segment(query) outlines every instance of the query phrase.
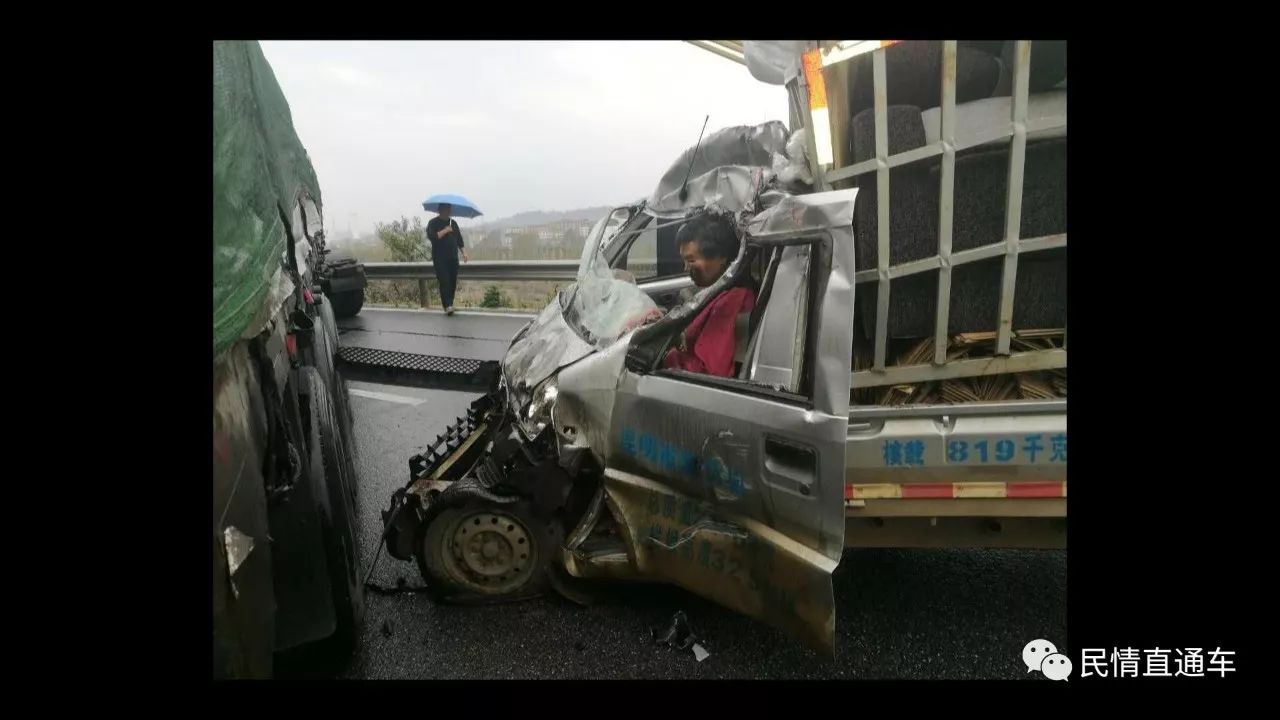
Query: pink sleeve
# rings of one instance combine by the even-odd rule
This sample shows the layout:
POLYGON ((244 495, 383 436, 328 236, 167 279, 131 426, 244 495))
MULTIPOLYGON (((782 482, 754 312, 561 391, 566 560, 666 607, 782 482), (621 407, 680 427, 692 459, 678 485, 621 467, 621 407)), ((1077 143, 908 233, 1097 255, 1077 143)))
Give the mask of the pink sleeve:
POLYGON ((708 310, 710 314, 692 349, 705 369, 700 372, 722 377, 732 377, 734 368, 736 322, 739 314, 750 310, 754 300, 751 294, 746 288, 735 288, 723 294, 708 310))
POLYGON ((667 353, 664 363, 665 367, 730 378, 733 374, 733 360, 735 352, 735 337, 737 316, 743 312, 748 312, 754 307, 754 295, 745 288, 734 288, 717 297, 703 312, 707 315, 701 329, 689 353, 674 348, 667 353))
POLYGON ((698 373, 706 373, 707 371, 703 365, 701 360, 695 354, 687 352, 683 352, 678 349, 674 348, 668 351, 664 364, 664 367, 671 369, 678 369, 698 373))

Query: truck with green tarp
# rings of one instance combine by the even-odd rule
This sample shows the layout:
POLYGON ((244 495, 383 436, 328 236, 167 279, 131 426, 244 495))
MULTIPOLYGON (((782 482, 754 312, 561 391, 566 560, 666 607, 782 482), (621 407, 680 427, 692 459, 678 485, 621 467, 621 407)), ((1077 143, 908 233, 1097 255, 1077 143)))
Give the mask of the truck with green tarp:
POLYGON ((365 279, 361 265, 325 247, 320 186, 313 165, 293 126, 289 106, 257 42, 217 42, 213 44, 213 637, 214 678, 269 678, 282 660, 348 657, 353 648, 363 610, 363 590, 358 575, 354 529, 356 482, 351 416, 345 383, 337 366, 338 334, 335 316, 358 312, 365 279))

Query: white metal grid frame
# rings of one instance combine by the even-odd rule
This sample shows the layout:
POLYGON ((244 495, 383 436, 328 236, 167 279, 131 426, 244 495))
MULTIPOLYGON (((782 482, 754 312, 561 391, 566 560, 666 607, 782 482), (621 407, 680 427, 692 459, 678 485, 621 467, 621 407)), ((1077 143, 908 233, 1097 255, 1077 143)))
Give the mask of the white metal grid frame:
MULTIPOLYGON (((1020 239, 1027 133, 1066 127, 1065 120, 1044 120, 1028 128, 1027 117, 1031 41, 1016 41, 1013 74, 1012 113, 1008 123, 975 133, 958 143, 956 133, 956 73, 957 41, 943 41, 940 140, 893 156, 888 151, 886 53, 891 41, 840 41, 819 43, 815 52, 824 68, 872 52, 876 157, 838 169, 821 162, 811 133, 807 133, 810 159, 818 190, 831 189, 831 184, 875 172, 877 181, 877 267, 855 273, 855 284, 877 283, 876 324, 873 369, 851 373, 851 386, 855 388, 1066 367, 1065 335, 1062 349, 1011 353, 1012 321, 1019 255, 1067 246, 1066 234, 1020 239), (952 253, 955 164, 956 152, 1006 138, 1010 140, 1009 164, 1003 242, 952 253), (889 174, 893 168, 941 156, 938 254, 896 265, 890 265, 889 174), (956 266, 997 257, 1004 257, 996 341, 996 357, 947 362, 948 332, 952 273, 956 266), (886 363, 891 280, 934 270, 938 271, 934 358, 931 365, 888 367, 886 363)), ((810 85, 816 80, 812 72, 799 75, 789 86, 795 107, 808 128, 816 123, 810 100, 810 85)))

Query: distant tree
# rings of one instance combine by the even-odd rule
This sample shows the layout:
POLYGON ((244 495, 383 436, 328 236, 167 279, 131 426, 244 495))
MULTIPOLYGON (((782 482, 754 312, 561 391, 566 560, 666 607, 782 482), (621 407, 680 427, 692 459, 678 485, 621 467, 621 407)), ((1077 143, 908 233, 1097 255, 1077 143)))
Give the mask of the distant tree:
POLYGON ((401 220, 376 224, 377 235, 389 253, 393 262, 413 262, 429 260, 429 253, 425 240, 425 231, 420 219, 416 217, 410 219, 402 216, 401 220))

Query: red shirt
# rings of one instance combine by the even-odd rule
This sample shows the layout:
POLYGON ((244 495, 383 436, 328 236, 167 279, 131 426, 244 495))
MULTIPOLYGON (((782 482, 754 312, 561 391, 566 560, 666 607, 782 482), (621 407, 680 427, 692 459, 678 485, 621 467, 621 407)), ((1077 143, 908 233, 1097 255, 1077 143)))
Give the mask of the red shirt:
POLYGON ((736 322, 739 314, 753 310, 755 301, 754 292, 746 287, 735 287, 720 294, 705 307, 684 330, 687 352, 676 348, 669 350, 664 361, 664 367, 730 378, 734 371, 735 335, 736 322))

